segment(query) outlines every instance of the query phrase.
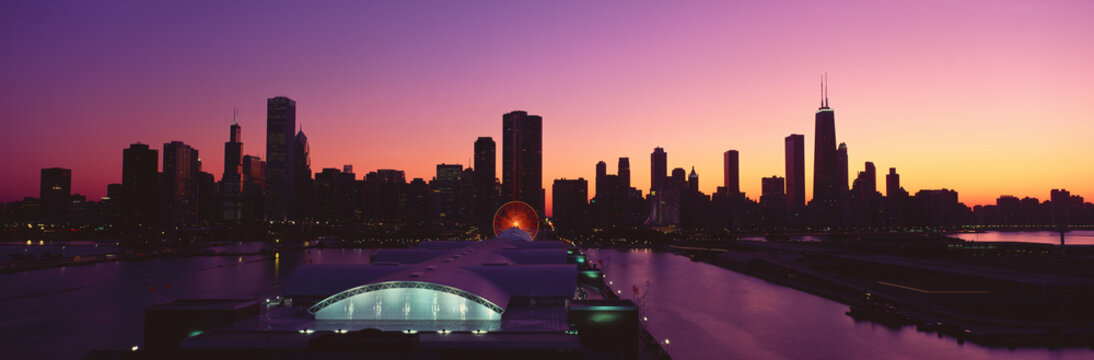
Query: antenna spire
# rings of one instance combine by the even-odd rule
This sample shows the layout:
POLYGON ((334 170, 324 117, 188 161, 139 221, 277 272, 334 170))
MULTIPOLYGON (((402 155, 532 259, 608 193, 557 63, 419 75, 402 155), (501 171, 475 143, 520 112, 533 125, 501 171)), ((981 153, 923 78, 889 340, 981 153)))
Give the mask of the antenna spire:
POLYGON ((237 125, 238 123, 238 108, 233 108, 233 125, 237 125))
POLYGON ((827 74, 825 71, 824 78, 824 106, 827 107, 829 106, 829 102, 827 93, 828 85, 827 78, 827 74))
POLYGON ((820 82, 820 91, 821 97, 820 102, 821 108, 825 107, 824 97, 824 77, 825 76, 821 75, 820 82))

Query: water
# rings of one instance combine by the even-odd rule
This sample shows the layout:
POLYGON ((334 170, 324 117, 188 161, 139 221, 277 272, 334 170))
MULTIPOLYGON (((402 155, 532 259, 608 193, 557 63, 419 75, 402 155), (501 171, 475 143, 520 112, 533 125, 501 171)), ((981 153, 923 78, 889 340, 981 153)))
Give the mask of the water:
POLYGON ((275 255, 178 257, 103 263, 0 274, 0 341, 7 359, 51 358, 66 359, 80 358, 93 348, 106 349, 127 349, 135 345, 143 345, 144 308, 151 304, 167 302, 180 298, 254 298, 276 293, 277 287, 285 281, 294 269, 309 261, 316 263, 337 263, 368 262, 371 251, 355 249, 313 249, 279 253, 275 255))
POLYGON ((28 242, 0 242, 0 263, 12 260, 14 256, 24 256, 31 255, 35 258, 41 258, 45 253, 58 254, 62 257, 70 258, 76 256, 82 256, 112 254, 122 253, 123 249, 113 243, 101 243, 86 241, 71 241, 63 242, 53 241, 49 242, 39 241, 32 241, 28 242))
MULTIPOLYGON (((1058 245, 1060 241, 1060 237, 1059 232, 1041 231, 1039 232, 999 232, 965 233, 953 234, 949 236, 969 241, 986 242, 1021 242, 1051 244, 1058 245)), ((1072 231, 1065 233, 1065 245, 1094 245, 1094 231, 1088 230, 1072 231)))
MULTIPOLYGON (((856 323, 844 314, 845 305, 672 254, 642 251, 590 250, 591 259, 604 259, 607 274, 628 297, 633 284, 645 292, 645 280, 650 280, 650 329, 659 340, 671 339, 667 349, 675 358, 822 359, 851 358, 962 359, 1094 358, 1094 351, 1079 349, 1052 350, 1034 349, 1010 351, 957 343, 954 339, 916 332, 911 326, 896 330, 864 322, 856 323)), ((89 349, 126 349, 143 343, 144 307, 181 298, 253 298, 272 295, 296 268, 305 263, 367 263, 372 251, 352 249, 313 249, 284 252, 275 255, 174 257, 103 263, 0 274, 0 342, 6 359, 43 358, 81 358, 89 349)))
POLYGON ((857 322, 845 315, 846 305, 711 265, 669 253, 632 250, 595 249, 586 251, 592 261, 602 260, 606 278, 627 298, 633 299, 632 286, 640 288, 638 297, 647 292, 646 284, 649 280, 647 304, 648 326, 652 335, 662 343, 667 338, 671 342, 663 347, 676 359, 942 359, 1094 359, 1094 351, 1084 348, 1058 350, 987 348, 970 343, 960 344, 954 339, 916 331, 914 326, 895 329, 867 322, 857 322))

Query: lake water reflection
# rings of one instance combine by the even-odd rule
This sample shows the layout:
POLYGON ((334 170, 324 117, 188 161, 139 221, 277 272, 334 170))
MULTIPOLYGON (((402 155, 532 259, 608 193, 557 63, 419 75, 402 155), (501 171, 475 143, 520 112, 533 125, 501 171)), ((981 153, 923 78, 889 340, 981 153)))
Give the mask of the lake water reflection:
POLYGON ((632 287, 639 287, 639 297, 647 292, 649 329, 658 340, 671 339, 666 351, 676 359, 960 359, 1094 359, 1094 351, 1084 348, 1058 350, 987 348, 970 343, 960 344, 953 338, 938 338, 935 334, 917 332, 914 326, 895 329, 867 322, 857 322, 845 315, 846 305, 701 262, 692 262, 689 258, 669 253, 634 250, 593 249, 586 251, 593 263, 603 261, 606 277, 627 298, 634 298, 632 287))

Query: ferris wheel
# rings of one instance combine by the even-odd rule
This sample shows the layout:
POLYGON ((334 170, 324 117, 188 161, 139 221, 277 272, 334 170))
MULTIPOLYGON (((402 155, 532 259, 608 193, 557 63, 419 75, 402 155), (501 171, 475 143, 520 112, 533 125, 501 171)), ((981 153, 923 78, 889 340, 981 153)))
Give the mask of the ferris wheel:
POLYGON ((529 204, 519 201, 511 201, 501 206, 495 214, 493 221, 493 227, 495 236, 506 230, 516 227, 527 233, 533 240, 538 233, 539 227, 539 218, 535 211, 529 204))

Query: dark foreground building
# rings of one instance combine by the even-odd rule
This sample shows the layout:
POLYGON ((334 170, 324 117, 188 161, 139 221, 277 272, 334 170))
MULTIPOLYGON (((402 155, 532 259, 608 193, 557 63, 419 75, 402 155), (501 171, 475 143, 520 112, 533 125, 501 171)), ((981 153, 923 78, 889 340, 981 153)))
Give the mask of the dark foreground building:
POLYGON ((146 314, 145 347, 134 352, 93 352, 88 358, 228 358, 324 359, 328 358, 475 359, 612 359, 637 357, 638 314, 632 301, 587 299, 588 278, 601 279, 600 271, 587 269, 583 256, 558 241, 533 241, 527 233, 512 227, 493 239, 482 241, 432 241, 411 249, 383 249, 374 255, 371 264, 308 264, 297 269, 288 280, 281 297, 259 300, 181 300, 148 308, 146 314))

